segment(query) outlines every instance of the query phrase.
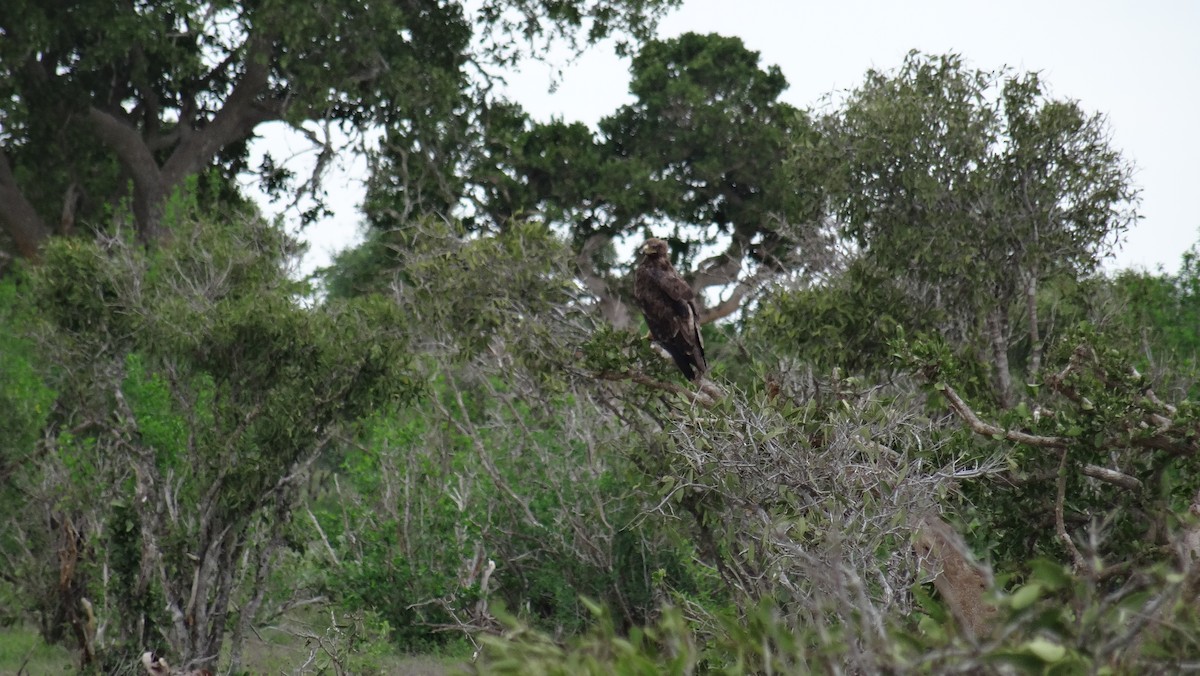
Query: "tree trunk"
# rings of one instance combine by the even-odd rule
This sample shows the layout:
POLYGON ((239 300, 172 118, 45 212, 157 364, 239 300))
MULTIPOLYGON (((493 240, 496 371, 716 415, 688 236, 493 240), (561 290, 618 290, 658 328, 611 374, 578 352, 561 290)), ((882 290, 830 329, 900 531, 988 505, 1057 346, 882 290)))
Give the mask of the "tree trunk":
POLYGON ((994 583, 990 569, 976 561, 961 536, 950 524, 935 513, 916 520, 916 536, 913 546, 920 558, 921 569, 933 576, 934 586, 964 634, 973 640, 982 640, 991 632, 998 609, 989 601, 989 593, 994 583))
POLYGON ((1037 290, 1037 280, 1035 275, 1031 273, 1026 284, 1026 296, 1030 344, 1030 358, 1028 370, 1029 381, 1035 381, 1040 372, 1042 357, 1042 342, 1038 325, 1037 290))
POLYGON ((29 259, 37 258, 41 244, 49 236, 51 231, 26 198, 17 183, 6 154, 0 148, 0 224, 16 246, 17 252, 23 257, 29 259))
POLYGON ((131 177, 133 186, 133 211, 139 238, 144 243, 156 242, 162 234, 162 217, 168 186, 153 154, 138 130, 117 117, 93 106, 89 111, 89 118, 96 133, 103 143, 115 153, 122 165, 131 177))
POLYGON ((609 243, 610 237, 600 234, 594 234, 586 240, 576 258, 577 269, 581 280, 590 293, 596 297, 602 315, 615 329, 624 330, 631 326, 632 322, 628 308, 618 295, 612 292, 605 277, 596 272, 593 257, 597 251, 609 243))
POLYGON ((1004 308, 997 308, 990 312, 987 319, 988 332, 993 354, 996 396, 999 404, 1003 407, 1007 407, 1011 405, 1013 398, 1013 388, 1010 367, 1008 358, 1007 323, 1004 308))

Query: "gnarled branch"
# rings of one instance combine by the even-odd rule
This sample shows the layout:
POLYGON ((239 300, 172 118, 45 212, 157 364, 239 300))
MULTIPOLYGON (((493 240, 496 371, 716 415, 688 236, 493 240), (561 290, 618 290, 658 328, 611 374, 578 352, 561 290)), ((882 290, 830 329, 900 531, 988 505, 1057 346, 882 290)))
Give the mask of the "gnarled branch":
MULTIPOLYGON (((1034 435, 1014 430, 1006 430, 996 425, 985 422, 965 403, 954 389, 948 385, 943 385, 941 391, 953 410, 969 429, 977 434, 994 438, 1001 438, 1018 443, 1043 448, 1067 449, 1070 443, 1069 439, 1061 437, 1034 435)), ((1087 463, 1080 470, 1083 475, 1129 490, 1140 492, 1143 488, 1142 482, 1137 478, 1118 471, 1087 463)))
POLYGON ((1060 437, 1034 435, 1014 430, 1007 430, 995 425, 982 421, 972 409, 966 404, 952 387, 948 385, 941 385, 941 392, 954 411, 972 431, 980 435, 1001 438, 1018 443, 1045 448, 1067 448, 1070 439, 1060 437))

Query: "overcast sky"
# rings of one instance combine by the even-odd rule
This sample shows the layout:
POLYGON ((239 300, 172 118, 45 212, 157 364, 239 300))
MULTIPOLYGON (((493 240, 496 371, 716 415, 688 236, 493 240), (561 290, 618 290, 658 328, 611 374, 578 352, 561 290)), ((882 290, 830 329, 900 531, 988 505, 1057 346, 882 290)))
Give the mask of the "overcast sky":
MULTIPOLYGON (((740 36, 749 48, 761 52, 761 66, 779 65, 791 86, 782 98, 800 108, 816 107, 827 93, 857 86, 868 69, 892 70, 912 48, 931 54, 957 52, 973 67, 990 70, 1006 67, 1040 72, 1053 97, 1077 99, 1085 109, 1106 115, 1115 145, 1138 167, 1133 180, 1142 189, 1141 220, 1128 234, 1112 266, 1177 269, 1181 253, 1199 238, 1200 224, 1200 46, 1200 2, 1185 0, 1098 1, 1006 0, 1002 2, 861 0, 812 2, 807 0, 687 0, 660 24, 660 37, 672 37, 688 31, 740 36)), ((600 45, 572 64, 528 64, 509 80, 509 95, 540 121, 555 117, 592 124, 629 100, 628 61, 616 57, 610 45, 600 45), (555 93, 547 91, 558 68, 562 70, 555 93)), ((307 230, 312 249, 306 269, 325 264, 329 254, 357 240, 362 167, 351 164, 328 180, 337 214, 307 230)))

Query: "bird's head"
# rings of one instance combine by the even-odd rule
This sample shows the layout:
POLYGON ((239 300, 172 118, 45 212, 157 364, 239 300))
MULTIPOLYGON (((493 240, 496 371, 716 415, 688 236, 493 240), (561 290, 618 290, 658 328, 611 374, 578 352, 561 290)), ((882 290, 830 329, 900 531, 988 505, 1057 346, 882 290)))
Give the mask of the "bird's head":
POLYGON ((666 258, 668 254, 668 245, 664 240, 656 238, 648 238, 639 249, 642 254, 652 258, 659 257, 666 258))

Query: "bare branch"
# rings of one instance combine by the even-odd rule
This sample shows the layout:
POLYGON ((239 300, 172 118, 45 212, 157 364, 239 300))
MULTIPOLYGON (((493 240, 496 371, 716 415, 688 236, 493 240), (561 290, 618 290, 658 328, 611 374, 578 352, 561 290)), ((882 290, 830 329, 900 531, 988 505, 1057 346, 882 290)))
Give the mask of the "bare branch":
POLYGON ((691 282, 692 288, 699 295, 702 290, 711 286, 720 286, 736 282, 742 270, 742 264, 745 248, 741 241, 735 238, 724 252, 703 261, 698 265, 691 282))
POLYGON ((318 533, 329 554, 331 559, 336 567, 341 567, 340 561, 328 538, 316 517, 308 507, 304 507, 306 512, 318 533))
POLYGON ((948 385, 941 385, 941 391, 954 411, 972 431, 980 435, 1001 438, 1018 443, 1045 448, 1065 448, 1070 443, 1068 439, 1060 437, 1034 435, 1014 430, 1006 430, 992 424, 982 421, 970 407, 966 404, 952 387, 948 385))
POLYGON ((700 314, 699 323, 706 324, 721 319, 737 311, 746 297, 758 289, 771 278, 774 277, 774 273, 769 271, 765 268, 760 268, 756 273, 740 282, 728 298, 713 307, 703 309, 700 314))
POLYGON ((462 421, 439 402, 435 400, 435 404, 446 421, 452 425, 460 434, 469 439, 483 467, 497 487, 504 491, 522 510, 527 524, 543 531, 545 527, 533 514, 529 501, 520 496, 501 475, 493 460, 492 456, 484 446, 474 429, 469 429, 466 425, 472 425, 471 417, 463 400, 461 390, 455 387, 454 392, 458 413, 462 421))
POLYGON ((1188 510, 1188 514, 1179 536, 1179 541, 1182 548, 1182 556, 1190 566, 1200 567, 1200 491, 1197 491, 1188 510))
POLYGON ((1141 481, 1135 477, 1123 473, 1118 471, 1096 466, 1098 465, 1088 464, 1081 469, 1081 473, 1092 478, 1124 488, 1131 491, 1140 492, 1144 489, 1141 481))

